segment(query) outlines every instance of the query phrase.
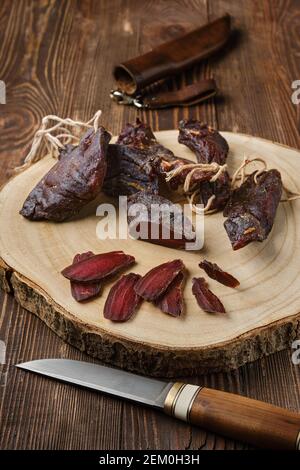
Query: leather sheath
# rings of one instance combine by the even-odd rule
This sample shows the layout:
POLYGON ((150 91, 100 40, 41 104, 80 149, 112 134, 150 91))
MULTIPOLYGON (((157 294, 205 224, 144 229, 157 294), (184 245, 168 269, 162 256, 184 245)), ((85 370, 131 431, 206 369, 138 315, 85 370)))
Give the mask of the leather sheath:
POLYGON ((142 99, 144 107, 151 109, 157 109, 175 106, 180 106, 193 105, 204 101, 214 96, 217 92, 217 87, 215 81, 211 78, 206 80, 202 80, 191 85, 186 86, 178 90, 165 92, 157 90, 156 94, 150 92, 144 95, 142 99))
MULTIPOLYGON (((216 52, 225 45, 230 35, 231 26, 230 16, 226 15, 218 19, 186 34, 168 42, 164 43, 145 54, 127 61, 115 67, 114 72, 114 76, 120 90, 128 95, 134 95, 139 93, 147 86, 164 78, 171 76, 187 69, 216 52)), ((185 93, 190 94, 191 89, 185 93)))

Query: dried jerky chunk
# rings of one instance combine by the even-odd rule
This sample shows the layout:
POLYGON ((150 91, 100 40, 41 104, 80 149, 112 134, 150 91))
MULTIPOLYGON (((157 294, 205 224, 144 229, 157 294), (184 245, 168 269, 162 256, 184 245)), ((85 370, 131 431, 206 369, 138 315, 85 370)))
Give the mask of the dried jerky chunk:
POLYGON ((108 195, 116 197, 122 195, 130 195, 140 191, 149 191, 156 195, 159 189, 158 176, 152 165, 153 155, 148 151, 136 149, 122 145, 113 144, 108 146, 108 155, 107 159, 108 163, 107 174, 104 181, 103 187, 103 191, 108 195))
POLYGON ((226 286, 234 288, 239 286, 240 282, 233 276, 227 272, 223 271, 216 263, 212 263, 207 260, 204 260, 199 263, 199 267, 203 269, 209 277, 213 279, 226 286))
POLYGON ((134 236, 133 231, 138 232, 139 239, 174 248, 185 248, 187 243, 191 243, 195 241, 195 231, 189 218, 185 216, 180 206, 174 204, 167 199, 147 191, 133 194, 128 200, 128 222, 130 235, 134 236), (133 215, 131 212, 134 208, 138 215, 133 215), (157 211, 153 211, 156 207, 157 211))
POLYGON ((231 193, 231 180, 229 175, 227 171, 224 171, 222 175, 214 182, 209 182, 205 181, 199 185, 199 191, 198 196, 194 202, 201 203, 206 206, 211 197, 214 197, 210 207, 210 210, 218 211, 224 209, 227 203, 231 193))
POLYGON ((222 303, 218 298, 207 286, 205 279, 200 277, 201 278, 193 278, 192 283, 192 292, 196 298, 198 304, 205 312, 212 313, 226 313, 224 307, 222 303))
POLYGON ((108 166, 107 175, 105 179, 103 189, 105 193, 112 196, 129 195, 139 191, 146 190, 158 195, 159 187, 159 174, 156 163, 158 161, 165 156, 170 158, 174 157, 172 152, 158 143, 150 127, 137 119, 135 124, 127 124, 121 133, 116 144, 108 146, 108 166))
POLYGON ((27 198, 20 212, 23 216, 31 220, 41 220, 45 219, 58 222, 63 221, 75 215, 88 203, 97 197, 101 190, 107 168, 106 157, 107 148, 111 137, 109 133, 101 126, 96 133, 90 128, 82 139, 77 147, 69 146, 61 155, 59 160, 40 181, 31 192, 27 198))
MULTIPOLYGON (((191 167, 184 168, 169 181, 168 177, 172 171, 194 164, 192 161, 175 156, 169 149, 158 143, 150 127, 138 120, 135 124, 127 124, 115 145, 109 145, 108 152, 108 169, 103 188, 106 194, 113 196, 126 195, 131 195, 139 191, 147 191, 158 195, 160 187, 158 183, 167 181, 171 190, 178 191, 184 184, 191 167)), ((230 192, 230 178, 225 170, 215 183, 210 181, 217 171, 204 171, 200 169, 193 171, 189 186, 194 190, 198 190, 198 201, 206 205, 209 199, 214 196, 210 209, 218 210, 223 209, 228 199, 230 192)))
POLYGON ((223 138, 219 132, 206 124, 200 122, 199 120, 182 120, 179 124, 179 136, 178 141, 186 146, 195 152, 197 159, 199 163, 208 163, 215 162, 222 165, 226 162, 229 149, 227 141, 223 138))
POLYGON ((255 182, 255 172, 248 176, 244 183, 238 188, 234 190, 228 203, 226 206, 223 214, 227 219, 224 224, 225 228, 234 250, 239 249, 254 241, 262 241, 266 239, 272 229, 277 209, 282 193, 282 182, 280 173, 274 169, 273 170, 265 171, 258 175, 255 182))

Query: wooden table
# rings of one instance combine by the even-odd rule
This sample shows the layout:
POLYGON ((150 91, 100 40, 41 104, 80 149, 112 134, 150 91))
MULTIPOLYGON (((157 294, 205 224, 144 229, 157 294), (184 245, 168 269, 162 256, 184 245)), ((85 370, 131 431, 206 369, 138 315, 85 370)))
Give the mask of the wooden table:
MULTIPOLYGON (((300 47, 298 36, 300 8, 299 1, 261 0, 230 1, 226 0, 152 0, 50 1, 1 0, 0 5, 0 79, 5 81, 7 89, 7 105, 0 105, 0 131, 1 185, 10 177, 13 168, 21 162, 43 116, 53 114, 86 120, 100 107, 103 111, 102 123, 113 133, 118 133, 126 121, 133 121, 138 114, 156 130, 175 128, 181 117, 193 117, 201 119, 220 129, 248 133, 300 148, 299 126, 300 108, 291 102, 292 82, 300 77, 300 47), (153 46, 221 15, 226 12, 232 13, 237 33, 226 53, 209 60, 190 74, 177 79, 175 85, 201 77, 215 77, 222 95, 208 103, 196 107, 139 113, 134 108, 118 106, 110 101, 109 92, 112 86, 111 70, 114 64, 148 50, 153 46)), ((39 320, 18 306, 12 297, 1 291, 0 340, 6 344, 6 364, 1 367, 0 394, 0 449, 239 449, 248 447, 176 421, 157 412, 20 371, 13 367, 16 363, 37 358, 60 357, 84 360, 93 360, 63 342, 39 320)), ((233 372, 186 379, 201 384, 242 394, 300 411, 300 366, 292 365, 292 348, 233 372)))

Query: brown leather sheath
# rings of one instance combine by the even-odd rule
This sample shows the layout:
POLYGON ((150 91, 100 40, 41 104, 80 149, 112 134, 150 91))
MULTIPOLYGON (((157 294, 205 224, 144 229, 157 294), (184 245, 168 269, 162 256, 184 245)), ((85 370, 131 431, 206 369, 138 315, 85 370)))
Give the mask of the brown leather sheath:
POLYGON ((218 19, 169 42, 164 43, 145 54, 127 61, 115 67, 114 72, 114 76, 118 84, 119 89, 128 95, 134 95, 142 91, 146 86, 166 77, 176 74, 190 67, 219 50, 227 41, 230 35, 230 16, 226 15, 218 19))
POLYGON ((184 87, 178 90, 170 91, 158 91, 155 93, 148 93, 143 96, 142 100, 144 108, 153 109, 157 109, 175 106, 183 106, 196 104, 206 100, 214 96, 217 92, 217 87, 215 81, 212 79, 206 79, 184 87))

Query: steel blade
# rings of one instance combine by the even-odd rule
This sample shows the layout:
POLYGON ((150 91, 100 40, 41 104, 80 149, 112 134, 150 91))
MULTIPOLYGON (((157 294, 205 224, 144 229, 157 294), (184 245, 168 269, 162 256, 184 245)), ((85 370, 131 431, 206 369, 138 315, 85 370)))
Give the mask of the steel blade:
POLYGON ((163 408, 164 402, 167 394, 173 384, 158 380, 130 373, 117 369, 86 362, 63 359, 43 359, 22 363, 17 365, 17 367, 23 369, 59 380, 102 392, 122 398, 141 403, 157 408, 163 408))

